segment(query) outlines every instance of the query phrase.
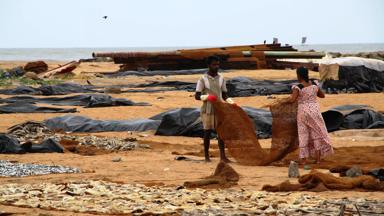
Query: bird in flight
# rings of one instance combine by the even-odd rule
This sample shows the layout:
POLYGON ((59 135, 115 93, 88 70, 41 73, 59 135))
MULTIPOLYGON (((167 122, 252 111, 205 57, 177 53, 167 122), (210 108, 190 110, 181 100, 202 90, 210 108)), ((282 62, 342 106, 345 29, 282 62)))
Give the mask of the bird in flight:
POLYGON ((107 19, 108 16, 104 16, 101 18, 107 19))

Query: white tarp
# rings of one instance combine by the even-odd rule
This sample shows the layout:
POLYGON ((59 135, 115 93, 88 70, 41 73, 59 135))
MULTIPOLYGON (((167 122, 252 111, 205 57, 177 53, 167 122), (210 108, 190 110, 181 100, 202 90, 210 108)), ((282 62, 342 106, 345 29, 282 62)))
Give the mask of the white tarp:
POLYGON ((327 59, 325 58, 319 61, 320 65, 323 64, 327 65, 336 64, 340 66, 364 66, 367 68, 372 69, 378 71, 384 71, 384 61, 379 60, 375 59, 371 59, 358 57, 344 57, 340 58, 333 58, 327 59))

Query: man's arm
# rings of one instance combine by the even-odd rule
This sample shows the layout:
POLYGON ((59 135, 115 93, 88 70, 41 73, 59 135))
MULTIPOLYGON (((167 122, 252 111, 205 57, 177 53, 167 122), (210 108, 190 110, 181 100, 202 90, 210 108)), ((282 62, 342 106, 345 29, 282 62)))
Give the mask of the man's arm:
POLYGON ((201 91, 202 92, 204 88, 204 84, 202 80, 203 79, 199 79, 196 86, 195 97, 196 100, 201 100, 201 95, 202 95, 201 91))
POLYGON ((229 97, 228 98, 228 93, 227 93, 228 91, 226 85, 226 81, 224 78, 223 83, 221 87, 222 93, 222 97, 225 102, 229 97))
POLYGON ((195 99, 197 100, 201 100, 201 92, 195 92, 195 99))
POLYGON ((228 99, 229 98, 227 94, 228 93, 223 91, 222 93, 222 97, 224 101, 228 99))

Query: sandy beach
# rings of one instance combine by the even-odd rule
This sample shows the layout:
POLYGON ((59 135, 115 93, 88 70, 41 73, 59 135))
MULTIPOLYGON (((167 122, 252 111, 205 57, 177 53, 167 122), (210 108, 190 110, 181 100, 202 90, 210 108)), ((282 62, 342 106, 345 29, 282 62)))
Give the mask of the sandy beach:
MULTIPOLYGON (((201 138, 156 136, 153 131, 144 132, 113 132, 91 133, 96 136, 127 138, 136 138, 139 143, 150 145, 151 149, 141 149, 125 152, 111 152, 90 156, 86 156, 68 152, 63 154, 53 153, 41 153, 16 155, 10 154, 1 154, 1 159, 23 163, 56 164, 79 168, 83 172, 76 174, 57 174, 23 177, 14 177, 0 178, 0 184, 16 183, 20 184, 49 183, 59 183, 83 180, 100 180, 128 184, 138 183, 153 186, 176 187, 186 181, 196 180, 212 174, 218 162, 218 148, 214 140, 211 151, 214 157, 213 162, 209 163, 198 161, 203 159, 201 138), (196 159, 196 161, 178 161, 174 159, 177 153, 196 159), (117 157, 122 159, 118 163, 111 161, 117 157)), ((325 173, 330 166, 340 163, 344 165, 357 165, 364 168, 384 167, 384 130, 380 129, 372 130, 357 130, 337 131, 330 134, 332 143, 336 153, 319 165, 313 165, 312 168, 319 168, 325 173)), ((147 102, 153 105, 146 107, 137 107, 133 106, 125 107, 79 108, 75 114, 103 120, 118 120, 140 118, 147 118, 169 109, 185 107, 200 107, 200 102, 194 99, 193 92, 177 91, 166 91, 153 93, 133 93, 109 94, 114 97, 125 98, 139 102, 147 102)), ((118 66, 112 63, 93 63, 83 63, 75 70, 76 76, 70 80, 65 81, 85 84, 87 80, 96 85, 110 85, 140 83, 144 83, 152 81, 186 81, 195 82, 201 75, 190 75, 141 77, 131 76, 117 79, 96 77, 95 73, 109 73, 117 70, 118 66)), ((279 166, 245 166, 234 163, 230 164, 240 175, 240 181, 235 188, 250 191, 259 191, 264 184, 277 184, 285 180, 296 181, 287 177, 287 167, 290 160, 297 158, 298 153, 294 152, 287 156, 279 166)), ((384 111, 383 93, 368 93, 364 94, 338 94, 326 95, 326 99, 320 99, 321 110, 324 111, 335 106, 350 104, 363 104, 368 105, 379 111, 384 111)), ((296 79, 296 74, 294 70, 234 70, 223 75, 227 78, 242 76, 258 79, 279 80, 296 79)), ((9 127, 29 120, 40 121, 64 114, 56 113, 52 114, 33 113, 29 114, 1 114, 0 132, 6 132, 9 127)), ((337 198, 350 197, 380 200, 384 200, 384 192, 331 191, 317 193, 301 192, 293 192, 293 196, 303 194, 308 194, 323 198, 337 198)), ((0 205, 0 210, 17 213, 21 215, 26 212, 30 215, 73 215, 73 212, 27 208, 12 206, 0 205)), ((270 103, 266 96, 255 96, 235 98, 237 105, 261 108, 270 103)), ((1 61, 0 68, 6 69, 25 64, 19 61, 1 61)), ((263 139, 259 141, 263 148, 270 148, 271 139, 263 139)), ((53 68, 64 62, 49 62, 49 68, 53 68)), ((309 77, 318 78, 318 73, 312 71, 309 77)), ((301 168, 300 173, 304 174, 310 172, 301 168)), ((0 99, 10 97, 9 95, 0 95, 0 99)), ((79 136, 90 135, 80 133, 79 136)), ((77 215, 91 215, 85 213, 77 215)), ((283 94, 276 97, 284 97, 283 94)))

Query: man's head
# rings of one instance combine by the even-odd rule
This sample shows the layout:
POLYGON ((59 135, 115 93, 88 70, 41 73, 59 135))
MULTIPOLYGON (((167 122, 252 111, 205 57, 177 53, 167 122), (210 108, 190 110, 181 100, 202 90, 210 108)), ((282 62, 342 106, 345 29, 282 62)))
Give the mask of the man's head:
POLYGON ((209 56, 207 59, 207 64, 210 72, 213 73, 217 73, 219 69, 220 65, 220 58, 217 56, 209 56))

